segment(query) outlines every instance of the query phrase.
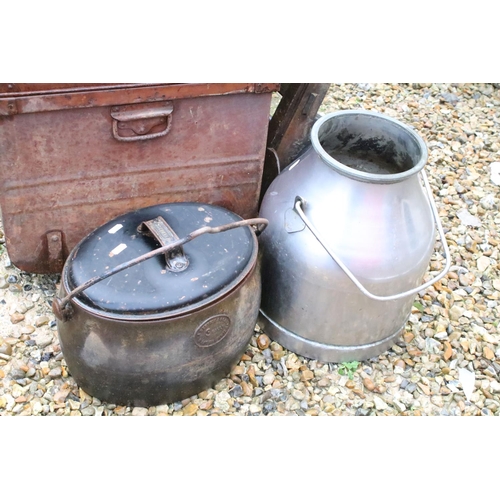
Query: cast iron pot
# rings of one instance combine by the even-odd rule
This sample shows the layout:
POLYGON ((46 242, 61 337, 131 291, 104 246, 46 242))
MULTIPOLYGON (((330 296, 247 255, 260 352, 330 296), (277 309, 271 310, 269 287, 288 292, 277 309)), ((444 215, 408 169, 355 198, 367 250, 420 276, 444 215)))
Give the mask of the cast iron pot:
POLYGON ((123 215, 96 229, 73 249, 63 269, 59 296, 53 302, 61 348, 69 370, 78 385, 88 394, 108 402, 142 407, 169 403, 190 397, 212 386, 229 373, 239 360, 248 345, 257 320, 261 294, 257 238, 250 225, 260 230, 268 224, 265 219, 242 220, 239 216, 221 207, 194 203, 175 203, 154 206, 123 215))

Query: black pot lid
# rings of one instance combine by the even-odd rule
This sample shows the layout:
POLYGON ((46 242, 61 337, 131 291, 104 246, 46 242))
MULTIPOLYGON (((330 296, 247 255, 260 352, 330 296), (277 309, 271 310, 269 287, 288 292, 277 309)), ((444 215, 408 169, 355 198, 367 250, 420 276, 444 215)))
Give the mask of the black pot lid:
MULTIPOLYGON (((257 240, 252 229, 246 226, 219 233, 202 235, 183 245, 184 255, 171 256, 168 263, 164 254, 158 255, 122 271, 86 289, 73 299, 84 308, 110 318, 141 320, 163 318, 186 313, 199 308, 219 299, 239 284, 255 265, 257 253, 257 240)), ((194 203, 174 203, 152 206, 122 215, 98 228, 81 241, 72 251, 63 271, 63 280, 67 290, 71 291, 88 280, 104 273, 117 266, 162 246, 144 223, 161 217, 180 239, 202 226, 217 226, 243 220, 237 215, 219 206, 194 203)))

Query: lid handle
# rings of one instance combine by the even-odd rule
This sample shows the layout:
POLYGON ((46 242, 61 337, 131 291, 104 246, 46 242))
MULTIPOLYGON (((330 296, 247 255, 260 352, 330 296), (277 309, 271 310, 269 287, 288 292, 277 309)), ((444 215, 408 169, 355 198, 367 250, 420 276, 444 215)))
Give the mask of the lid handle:
MULTIPOLYGON (((159 216, 154 219, 142 222, 138 229, 139 232, 147 236, 156 238, 162 247, 169 245, 180 239, 163 217, 159 216)), ((166 268, 172 272, 182 272, 188 267, 189 262, 181 245, 171 250, 165 252, 166 268)))
POLYGON ((119 265, 112 269, 98 276, 92 278, 74 289, 63 298, 55 297, 52 303, 52 310, 57 319, 64 322, 71 319, 72 313, 70 302, 74 297, 93 285, 115 274, 160 254, 164 254, 173 250, 204 234, 214 234, 237 228, 244 226, 256 226, 256 232, 261 232, 268 224, 268 220, 264 218, 255 218, 253 219, 242 220, 215 227, 205 226, 199 228, 190 233, 186 236, 119 265))

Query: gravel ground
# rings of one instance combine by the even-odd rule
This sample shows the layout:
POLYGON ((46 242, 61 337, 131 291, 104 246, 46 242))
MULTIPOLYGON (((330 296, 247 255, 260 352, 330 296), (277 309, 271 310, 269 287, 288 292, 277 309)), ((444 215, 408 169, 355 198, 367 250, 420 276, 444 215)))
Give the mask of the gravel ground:
MULTIPOLYGON (((272 341, 257 327, 246 352, 235 370, 213 388, 174 404, 145 408, 118 406, 97 400, 79 389, 68 370, 58 342, 56 324, 49 304, 58 287, 59 275, 29 275, 10 265, 0 227, 0 415, 135 415, 493 415, 500 415, 500 337, 498 326, 500 319, 499 224, 498 210, 500 127, 500 90, 498 84, 333 84, 320 110, 325 113, 340 109, 370 109, 384 113, 414 127, 426 141, 429 151, 427 170, 452 256, 452 267, 448 276, 419 295, 400 341, 383 355, 365 362, 347 365, 327 364, 301 357, 272 341)), ((437 243, 427 278, 443 267, 443 260, 437 243)))

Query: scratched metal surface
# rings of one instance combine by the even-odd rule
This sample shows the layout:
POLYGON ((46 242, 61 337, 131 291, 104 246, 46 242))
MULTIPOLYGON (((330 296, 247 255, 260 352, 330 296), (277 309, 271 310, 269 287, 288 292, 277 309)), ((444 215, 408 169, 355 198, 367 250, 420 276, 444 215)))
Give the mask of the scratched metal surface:
MULTIPOLYGON (((59 273, 71 249, 92 230, 114 217, 132 210, 156 204, 186 201, 220 205, 247 219, 256 215, 260 189, 269 115, 272 86, 224 87, 219 88, 185 88, 177 84, 152 98, 152 87, 147 87, 142 95, 137 89, 100 90, 94 107, 89 107, 88 98, 83 104, 81 90, 79 101, 65 107, 60 104, 65 94, 58 94, 56 107, 52 96, 35 96, 39 101, 24 101, 23 106, 53 106, 53 111, 27 112, 0 117, 0 199, 6 243, 12 262, 23 271, 38 273, 59 273), (113 131, 113 110, 128 120, 136 113, 137 119, 116 124, 113 131), (169 117, 163 116, 161 107, 170 104, 169 117), (217 95, 205 95, 211 92, 236 92, 217 95), (135 107, 125 104, 127 95, 135 107), (200 92, 201 97, 191 97, 194 91, 200 92)), ((67 92, 68 100, 74 99, 71 92, 67 92)))

